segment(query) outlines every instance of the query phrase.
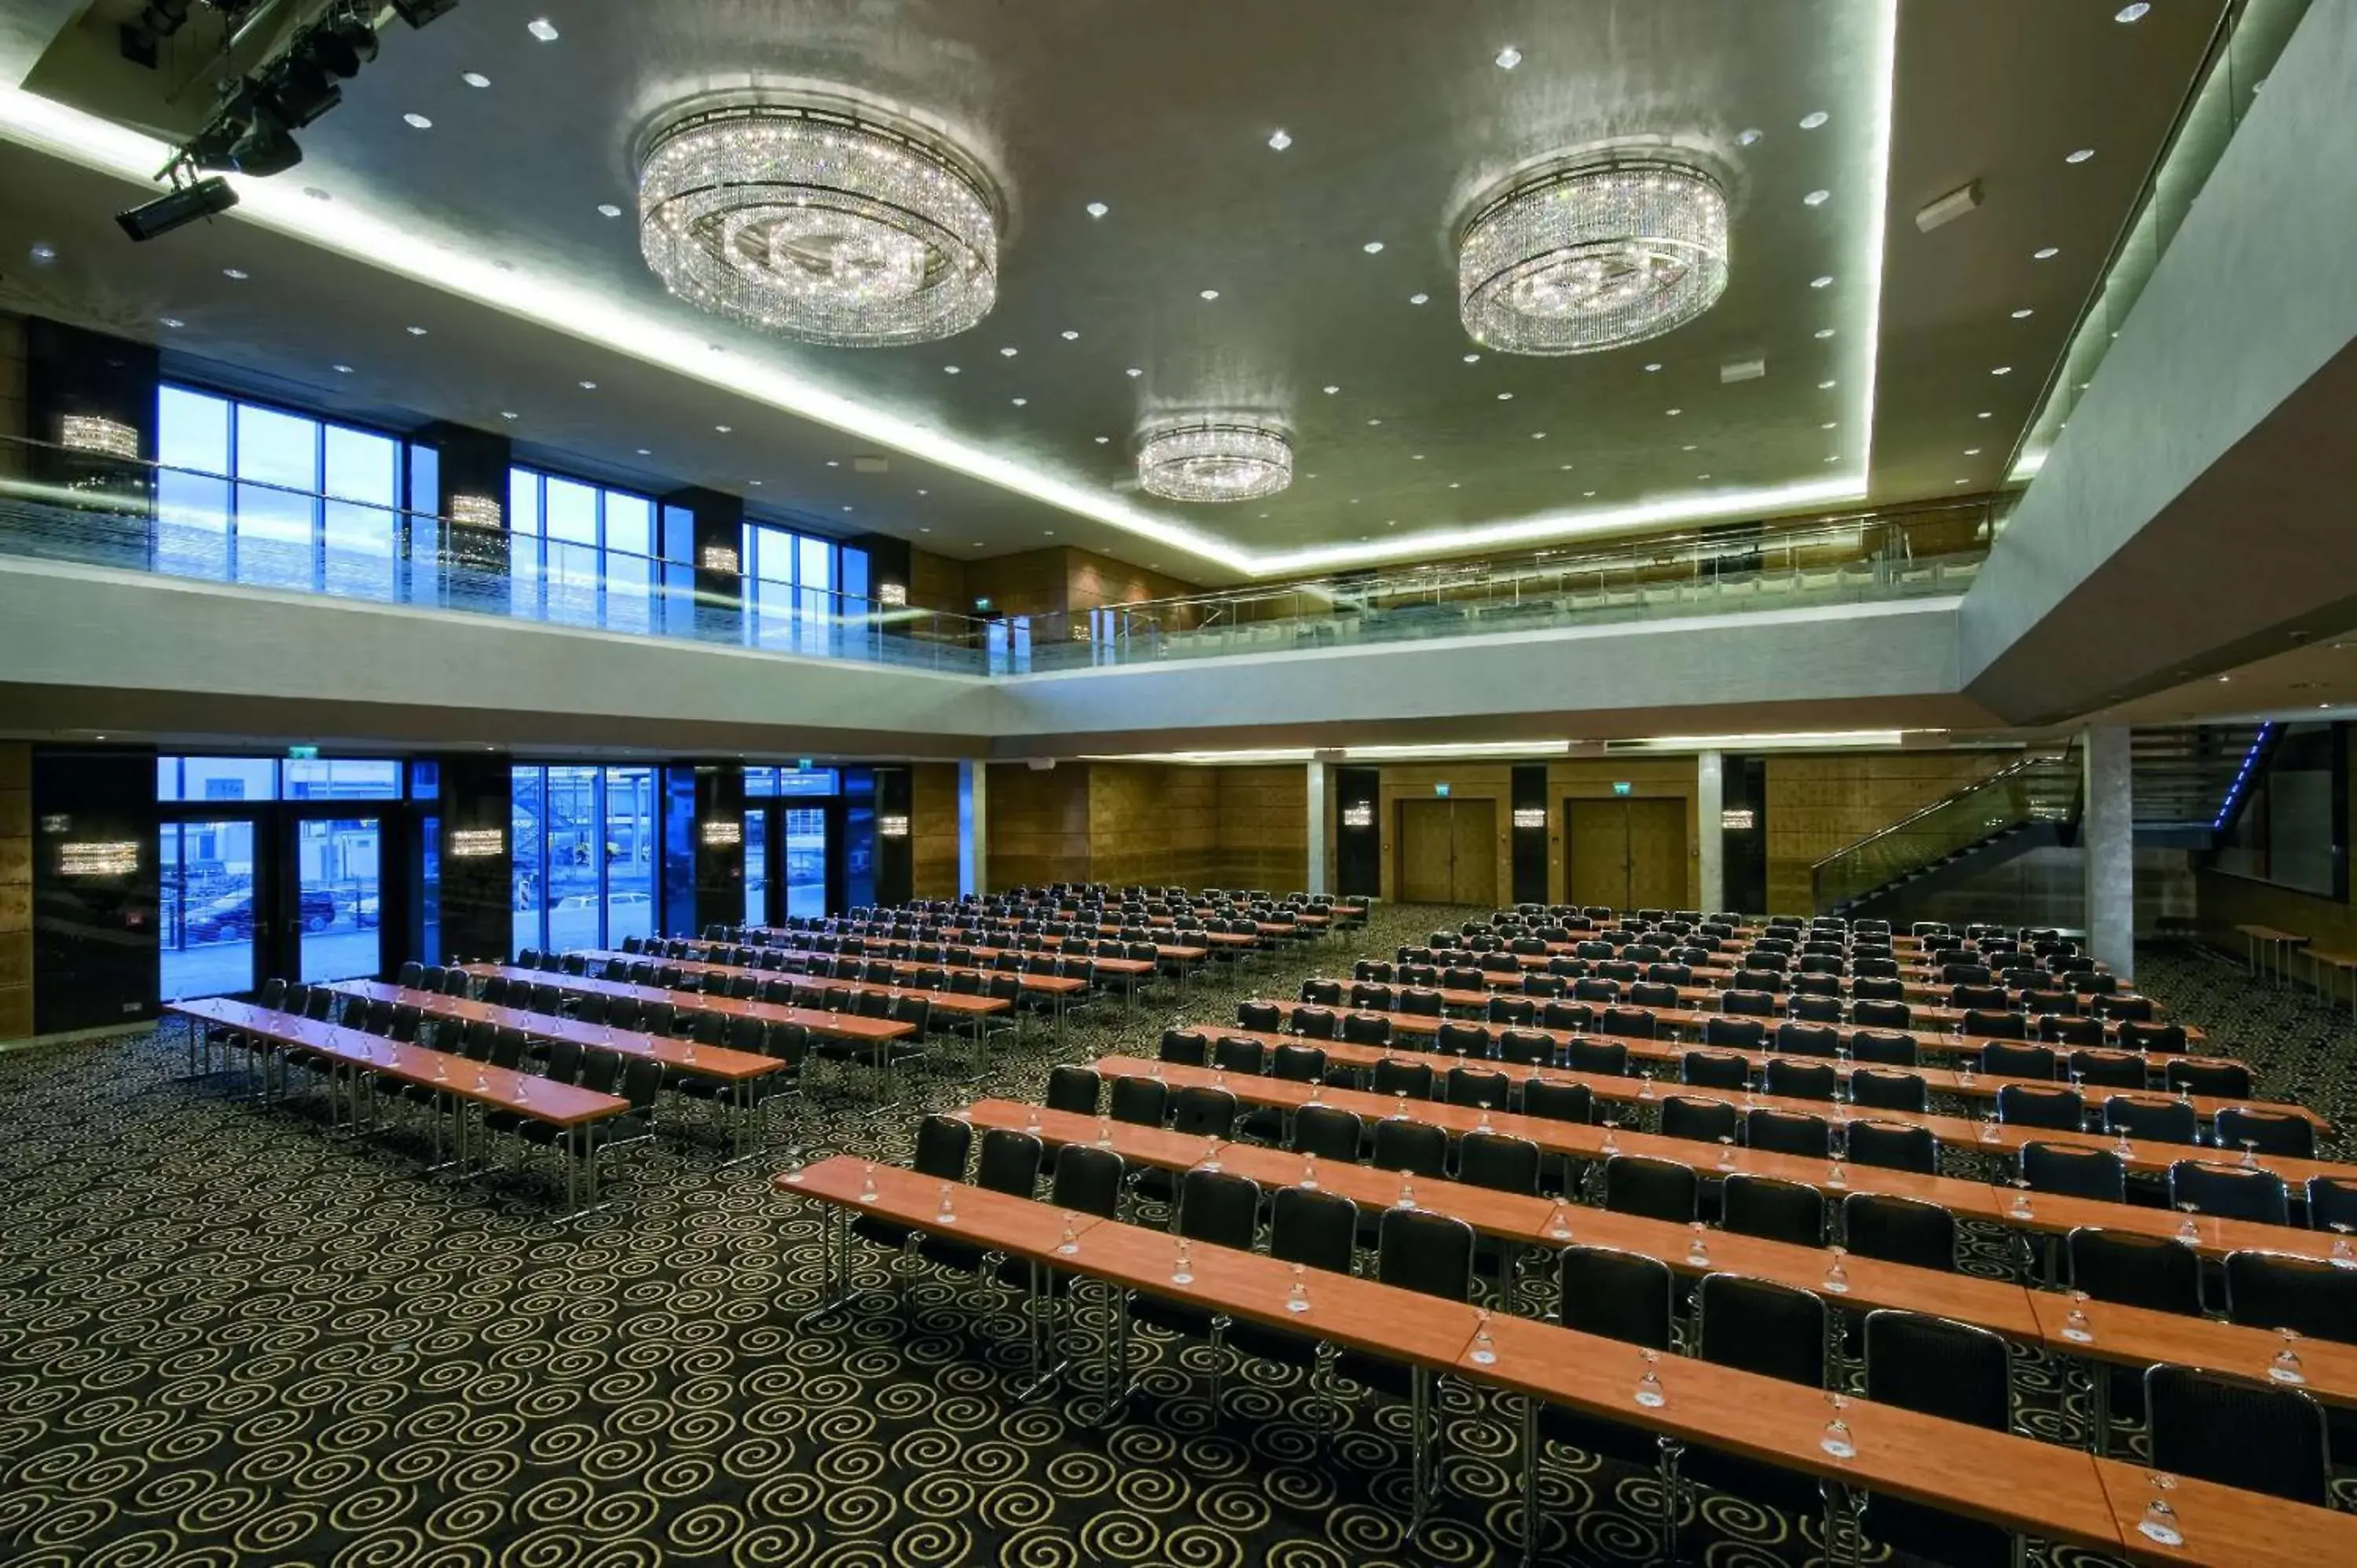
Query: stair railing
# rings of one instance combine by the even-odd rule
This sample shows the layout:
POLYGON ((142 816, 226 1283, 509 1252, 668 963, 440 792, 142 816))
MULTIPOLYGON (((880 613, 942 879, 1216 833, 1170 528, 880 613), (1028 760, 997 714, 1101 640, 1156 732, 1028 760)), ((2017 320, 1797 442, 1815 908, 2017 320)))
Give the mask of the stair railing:
POLYGON ((2061 751, 2032 754, 1970 783, 1817 861, 1811 869, 1813 906, 1820 912, 1840 908, 1989 839, 2038 821, 2072 822, 2078 816, 2081 770, 2075 745, 2061 751))

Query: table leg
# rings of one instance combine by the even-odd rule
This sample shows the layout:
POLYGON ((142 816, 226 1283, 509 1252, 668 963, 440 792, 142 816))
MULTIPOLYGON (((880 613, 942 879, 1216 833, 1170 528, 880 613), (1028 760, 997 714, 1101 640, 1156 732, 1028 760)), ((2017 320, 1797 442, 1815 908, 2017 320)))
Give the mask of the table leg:
POLYGON ((1412 1539, 1421 1529, 1427 1511, 1429 1498, 1426 1477, 1429 1455, 1427 1429, 1428 1408, 1433 1399, 1428 1369, 1416 1367, 1411 1370, 1411 1466, 1412 1508, 1408 1533, 1412 1539))
POLYGON ((1522 1563, 1527 1568, 1535 1563, 1539 1529, 1539 1440, 1537 1425, 1538 1401, 1533 1396, 1521 1397, 1521 1426, 1523 1514, 1522 1519, 1522 1563))
POLYGON ((848 1218, 841 1205, 825 1205, 821 1216, 822 1279, 817 1301, 794 1319, 791 1326, 799 1331, 842 1311, 849 1298, 848 1218))
POLYGON ((2107 1366, 2090 1358, 2080 1362, 2091 1380, 2091 1418, 2093 1427, 2091 1451, 2099 1457, 2109 1455, 2112 1421, 2110 1375, 2107 1366))

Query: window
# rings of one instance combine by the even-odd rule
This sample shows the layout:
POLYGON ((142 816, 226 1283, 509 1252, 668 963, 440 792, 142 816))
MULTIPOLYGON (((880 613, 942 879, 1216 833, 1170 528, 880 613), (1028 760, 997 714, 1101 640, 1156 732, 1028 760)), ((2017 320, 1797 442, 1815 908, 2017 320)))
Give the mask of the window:
POLYGON ((747 522, 740 557, 748 621, 748 640, 759 647, 822 655, 831 653, 844 618, 866 614, 864 599, 838 596, 865 596, 868 561, 864 551, 845 548, 825 538, 802 535, 773 524, 747 522))
POLYGON ((556 621, 642 633, 654 628, 653 595, 661 580, 654 568, 654 502, 641 496, 517 467, 510 474, 510 556, 515 606, 523 612, 556 621))
POLYGON ((745 791, 749 797, 807 796, 829 797, 840 793, 840 778, 838 769, 768 767, 750 767, 745 769, 745 791))
POLYGON ((514 886, 513 952, 532 948, 557 951, 618 947, 625 937, 651 935, 661 929, 656 908, 660 835, 656 770, 647 766, 526 766, 512 769, 511 839, 514 886))
POLYGON ((157 565, 167 572, 361 597, 394 598, 403 444, 393 437, 167 383, 158 390, 157 565))

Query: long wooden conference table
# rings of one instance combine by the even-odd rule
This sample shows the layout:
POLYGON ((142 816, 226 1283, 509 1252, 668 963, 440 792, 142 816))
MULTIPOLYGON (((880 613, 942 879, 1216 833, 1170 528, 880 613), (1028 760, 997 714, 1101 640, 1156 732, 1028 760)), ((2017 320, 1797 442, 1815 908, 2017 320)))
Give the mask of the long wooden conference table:
MULTIPOLYGON (((587 962, 611 967, 644 962, 700 975, 838 988, 854 994, 882 993, 889 996, 909 996, 926 999, 933 1012, 966 1025, 978 1043, 985 1020, 1010 1012, 1013 1004, 1002 997, 827 975, 810 970, 759 968, 705 959, 655 957, 617 950, 576 950, 587 962)), ((1064 981, 1060 989, 1046 986, 1037 988, 1043 993, 1060 998, 1082 988, 1079 981, 1064 981)), ((694 950, 710 953, 714 945, 698 942, 687 944, 694 950)), ((1060 977, 1034 977, 1039 980, 1055 980, 1060 977)))
POLYGON ((567 1210, 574 1212, 597 1200, 597 1168, 590 1125, 630 1112, 629 1100, 473 1061, 466 1057, 225 998, 207 998, 168 1004, 167 1012, 221 1027, 282 1051, 296 1049, 312 1053, 330 1065, 331 1090, 339 1086, 351 1105, 353 1128, 362 1126, 362 1086, 381 1080, 429 1090, 451 1108, 457 1160, 463 1167, 468 1146, 467 1109, 477 1112, 503 1112, 558 1128, 565 1169, 567 1210))
MULTIPOLYGON (((1431 1377, 1441 1373, 1522 1396, 1530 1413, 1542 1402, 1787 1468, 1835 1487, 1898 1498, 2028 1534, 2150 1561, 2271 1566, 2357 1558, 2357 1519, 2182 1479, 2168 1494, 2182 1542, 2160 1549, 2137 1533, 2152 1493, 2131 1483, 2138 1473, 2030 1439, 1849 1398, 1835 1410, 1824 1391, 1673 1355, 1643 1359, 1625 1344, 1343 1274, 1319 1272, 1297 1299, 1293 1287, 1305 1279, 1291 1265, 1259 1253, 1192 1242, 1183 1279, 1169 1234, 961 1184, 946 1215, 938 1181, 843 1155, 776 1178, 780 1194, 820 1205, 832 1218, 822 1310, 848 1299, 850 1217, 856 1213, 979 1245, 1033 1267, 1092 1279, 1121 1291, 1179 1300, 1268 1328, 1306 1335, 1411 1368, 1414 1493, 1419 1518, 1426 1494, 1431 1377), (1639 1374, 1651 1366, 1663 1399, 1657 1406, 1637 1402, 1639 1374), (1846 1453, 1826 1447, 1828 1419, 1837 1413, 1847 1428, 1846 1453)), ((1525 1413, 1522 1488, 1526 1531, 1537 1520, 1537 1442, 1525 1413)), ((1108 1389, 1120 1386, 1120 1369, 1108 1368, 1108 1389)))
POLYGON ((354 981, 335 983, 330 989, 367 1000, 415 1007, 425 1018, 462 1026, 478 1022, 517 1029, 532 1039, 569 1041, 586 1048, 655 1059, 674 1074, 707 1079, 727 1086, 732 1117, 733 1157, 726 1164, 736 1165, 757 1152, 759 1115, 757 1093, 760 1080, 784 1070, 788 1064, 776 1057, 697 1044, 672 1036, 609 1028, 558 1015, 525 1010, 378 982, 354 981))

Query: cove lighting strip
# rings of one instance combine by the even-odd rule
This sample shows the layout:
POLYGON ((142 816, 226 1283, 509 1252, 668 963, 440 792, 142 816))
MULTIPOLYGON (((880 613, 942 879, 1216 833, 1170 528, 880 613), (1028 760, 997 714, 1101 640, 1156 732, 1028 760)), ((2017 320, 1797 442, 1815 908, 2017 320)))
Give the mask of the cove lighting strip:
MULTIPOLYGON (((1858 403, 1846 427, 1857 433, 1854 465, 1845 462, 1836 478, 1738 491, 1714 491, 1606 508, 1561 510, 1483 524, 1398 533, 1361 543, 1261 554, 1130 505, 1123 498, 1006 457, 879 405, 844 395, 752 356, 729 353, 698 329, 672 325, 563 275, 499 270, 486 256, 427 236, 414 221, 393 218, 340 195, 332 204, 308 199, 293 181, 226 176, 242 198, 225 220, 249 222, 331 252, 917 457, 991 485, 1204 560, 1246 577, 1262 577, 1630 532, 1661 525, 1767 515, 1864 500, 1871 465, 1899 0, 1874 0, 1869 62, 1877 90, 1868 111, 1871 180, 1853 199, 1867 203, 1859 252, 1850 265, 1866 276, 1864 319, 1844 324, 1857 349, 1858 403)), ((153 175, 175 151, 162 141, 15 87, 0 87, 0 136, 48 156, 129 181, 153 194, 153 175)), ((9 69, 5 80, 22 81, 23 69, 9 69)))

